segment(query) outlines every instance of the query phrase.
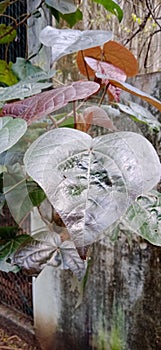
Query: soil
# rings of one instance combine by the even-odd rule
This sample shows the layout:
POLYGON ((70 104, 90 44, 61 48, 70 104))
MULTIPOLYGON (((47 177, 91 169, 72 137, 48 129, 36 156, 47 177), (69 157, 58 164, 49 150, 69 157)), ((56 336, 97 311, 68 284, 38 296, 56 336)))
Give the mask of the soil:
POLYGON ((37 348, 26 343, 20 336, 13 334, 9 334, 4 330, 0 328, 0 350, 37 350, 37 348))

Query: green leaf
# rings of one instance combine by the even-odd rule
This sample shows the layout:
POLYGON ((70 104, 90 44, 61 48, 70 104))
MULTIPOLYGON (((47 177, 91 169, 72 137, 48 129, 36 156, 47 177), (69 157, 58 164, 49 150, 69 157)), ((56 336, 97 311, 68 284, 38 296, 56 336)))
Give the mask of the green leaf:
POLYGON ((16 76, 17 76, 19 80, 24 80, 29 77, 27 76, 34 75, 36 73, 44 74, 43 79, 45 78, 45 73, 47 77, 46 80, 48 77, 48 75, 39 67, 34 65, 29 61, 23 58, 19 57, 16 58, 16 63, 12 64, 12 70, 16 76))
POLYGON ((13 73, 12 68, 12 63, 7 64, 6 61, 2 60, 0 60, 0 82, 2 86, 2 83, 9 86, 16 84, 18 80, 17 79, 16 75, 13 73))
POLYGON ((58 11, 54 8, 51 7, 46 4, 49 9, 51 13, 55 18, 58 23, 59 23, 60 19, 60 15, 61 15, 59 11, 58 11))
POLYGON ((23 120, 18 118, 14 119, 11 117, 2 117, 4 118, 0 118, 0 153, 1 153, 7 150, 13 146, 25 133, 27 129, 27 125, 26 121, 23 120))
POLYGON ((49 6, 55 9, 61 13, 64 14, 68 14, 72 13, 76 11, 76 7, 73 0, 45 0, 45 3, 49 6))
POLYGON ((18 163, 13 164, 15 165, 7 165, 7 173, 4 174, 3 182, 5 198, 8 206, 13 217, 16 222, 20 225, 27 216, 34 206, 29 196, 26 181, 26 174, 24 168, 24 166, 18 163))
POLYGON ((10 3, 10 0, 3 0, 5 1, 1 1, 0 4, 0 14, 3 14, 6 10, 10 3))
POLYGON ((95 2, 102 5, 104 8, 110 12, 118 17, 119 21, 120 23, 123 17, 123 12, 119 5, 114 1, 110 0, 92 0, 95 2))
POLYGON ((132 202, 142 193, 152 189, 160 179, 160 162, 157 154, 150 142, 140 135, 129 132, 121 132, 106 135, 93 139, 87 134, 74 129, 62 128, 47 132, 36 140, 27 151, 24 158, 27 173, 36 181, 46 194, 49 200, 62 219, 68 230, 76 246, 76 247, 87 246, 99 239, 102 232, 109 227, 123 215, 132 202))
POLYGON ((78 21, 82 20, 83 16, 82 12, 78 9, 76 9, 78 10, 73 13, 67 14, 63 14, 65 15, 60 14, 60 17, 68 23, 71 29, 77 22, 80 22, 78 21))
POLYGON ((134 120, 137 122, 140 122, 146 124, 151 129, 158 132, 160 131, 160 127, 161 125, 159 121, 145 108, 135 103, 129 101, 127 104, 127 105, 119 103, 117 103, 117 105, 121 111, 127 114, 134 120))
POLYGON ((134 205, 130 206, 125 215, 121 219, 119 226, 120 230, 127 234, 136 234, 147 240, 154 245, 161 246, 161 194, 156 191, 152 191, 152 192, 139 196, 133 204, 134 205))
POLYGON ((15 40, 17 33, 15 29, 11 26, 7 26, 6 24, 0 24, 0 44, 8 44, 14 40, 15 40))
POLYGON ((18 226, 0 226, 0 240, 5 240, 5 241, 13 239, 17 235, 18 231, 18 226))
POLYGON ((29 197, 32 203, 35 207, 40 205, 46 197, 46 196, 43 190, 34 182, 30 182, 26 184, 28 185, 27 186, 29 197))
POLYGON ((34 206, 40 205, 43 200, 45 196, 44 192, 32 180, 27 178, 23 162, 24 153, 29 146, 29 144, 43 132, 44 132, 43 127, 37 134, 37 129, 33 134, 33 129, 29 128, 27 132, 23 138, 4 154, 4 157, 2 157, 1 161, 5 166, 7 168, 7 172, 3 174, 3 189, 5 196, 6 201, 12 215, 15 221, 20 225, 30 212, 34 206))
POLYGON ((0 260, 3 260, 7 262, 8 259, 12 259, 13 255, 18 249, 21 245, 27 242, 31 237, 29 235, 23 234, 24 235, 19 235, 14 238, 10 240, 5 244, 4 245, 0 245, 0 260))

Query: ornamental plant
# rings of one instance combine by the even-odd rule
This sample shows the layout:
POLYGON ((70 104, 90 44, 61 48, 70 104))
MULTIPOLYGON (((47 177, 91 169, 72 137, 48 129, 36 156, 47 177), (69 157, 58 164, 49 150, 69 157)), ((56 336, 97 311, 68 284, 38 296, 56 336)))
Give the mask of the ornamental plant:
MULTIPOLYGON (((122 103, 120 91, 124 90, 140 97, 161 111, 161 102, 146 93, 139 90, 125 82, 127 77, 136 75, 138 71, 137 61, 130 51, 113 40, 112 33, 105 31, 82 31, 71 29, 59 29, 47 26, 40 32, 39 39, 41 44, 52 48, 52 59, 58 66, 60 58, 71 53, 77 53, 76 59, 79 71, 82 75, 80 80, 54 88, 55 69, 45 73, 40 67, 33 66, 29 60, 18 58, 11 68, 18 82, 12 86, 1 87, 0 92, 1 109, 0 116, 0 204, 1 216, 5 215, 3 208, 7 205, 16 223, 9 231, 0 226, 0 268, 5 271, 18 271, 21 267, 33 275, 39 274, 46 265, 71 270, 81 281, 86 273, 89 247, 107 235, 114 241, 121 232, 139 235, 154 244, 161 245, 160 217, 161 211, 161 195, 154 189, 160 179, 160 162, 157 154, 151 143, 141 135, 131 132, 119 131, 110 117, 111 112, 119 114, 122 110, 137 122, 145 124, 157 134, 160 129, 160 124, 152 114, 142 107, 132 102, 122 103), (23 232, 23 223, 30 214, 35 206, 44 224, 38 233, 23 232), (104 135, 93 137, 92 126, 102 126, 107 131, 104 135), (73 106, 69 111, 68 106, 73 106)), ((52 1, 45 1, 57 17, 64 16, 62 7, 54 8, 52 1)), ((119 19, 122 12, 118 5, 111 1, 111 11, 117 8, 119 19)), ((80 13, 78 8, 72 12, 70 7, 67 12, 80 13)), ((68 1, 71 7, 75 5, 72 1, 68 1)))

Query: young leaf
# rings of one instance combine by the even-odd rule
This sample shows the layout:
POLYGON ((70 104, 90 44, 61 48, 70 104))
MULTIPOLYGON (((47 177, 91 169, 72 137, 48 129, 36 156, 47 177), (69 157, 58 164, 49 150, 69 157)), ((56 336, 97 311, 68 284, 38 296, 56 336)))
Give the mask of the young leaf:
POLYGON ((110 32, 98 30, 88 30, 84 31, 67 29, 57 29, 50 26, 46 26, 40 33, 39 39, 44 45, 49 47, 53 47, 52 54, 52 58, 54 62, 65 55, 69 54, 92 47, 104 44, 106 42, 112 38, 112 33, 110 32))
POLYGON ((134 205, 130 206, 125 215, 121 219, 119 225, 119 229, 125 233, 132 234, 136 234, 147 240, 154 245, 161 246, 161 193, 154 191, 147 194, 139 196, 133 204, 134 205))
MULTIPOLYGON (((99 73, 104 74, 108 77, 114 79, 116 76, 117 78, 117 79, 121 81, 125 81, 126 80, 126 76, 125 72, 118 68, 112 64, 105 62, 99 61, 95 59, 88 57, 84 57, 85 61, 90 67, 94 72, 98 72, 99 73)), ((107 85, 109 81, 105 79, 106 80, 102 82, 105 83, 107 85)))
POLYGON ((89 49, 83 50, 78 52, 77 57, 77 64, 80 71, 83 75, 87 76, 94 76, 93 71, 87 66, 86 68, 86 64, 84 58, 85 57, 89 57, 98 60, 102 62, 106 62, 118 68, 122 71, 127 75, 127 77, 135 76, 138 72, 138 65, 137 61, 135 57, 127 48, 120 44, 114 41, 111 40, 109 41, 103 45, 103 48, 99 47, 100 46, 89 49))
POLYGON ((0 118, 0 153, 1 153, 12 147, 25 133, 27 129, 27 124, 24 120, 17 118, 18 119, 14 119, 10 117, 3 117, 5 118, 0 118))
POLYGON ((87 125, 88 123, 92 125, 97 125, 111 130, 116 131, 116 129, 108 115, 103 108, 101 108, 96 106, 92 106, 86 108, 83 113, 83 117, 86 122, 87 125), (90 119, 89 121, 89 117, 90 115, 90 119))
POLYGON ((68 102, 80 99, 84 99, 93 94, 99 89, 99 85, 96 83, 88 81, 79 81, 71 84, 71 85, 54 89, 41 93, 29 98, 22 101, 14 102, 15 103, 5 104, 2 108, 1 115, 10 114, 10 115, 19 117, 26 120, 29 124, 35 119, 41 118, 46 116, 66 105, 68 102))
POLYGON ((63 14, 69 14, 75 12, 77 8, 76 7, 73 0, 45 0, 45 2, 48 6, 52 7, 63 14))
POLYGON ((108 87, 107 90, 107 91, 110 95, 110 99, 114 100, 118 102, 120 98, 120 94, 121 90, 116 87, 112 86, 109 82, 109 78, 114 79, 116 78, 117 79, 124 82, 126 79, 126 75, 123 71, 109 63, 105 62, 98 61, 94 59, 89 57, 85 57, 84 59, 88 66, 95 71, 97 77, 102 78, 102 83, 106 85, 108 87))
POLYGON ((127 114, 133 119, 138 122, 140 122, 146 124, 151 129, 158 132, 160 131, 160 127, 161 125, 159 121, 145 108, 144 107, 130 101, 126 105, 124 104, 118 103, 117 105, 121 111, 127 114))
POLYGON ((83 114, 79 114, 76 118, 76 129, 82 131, 87 132, 89 129, 91 125, 95 125, 103 127, 111 130, 116 131, 116 129, 112 122, 105 111, 101 108, 96 106, 90 106, 92 107, 87 107, 83 112, 83 114))
POLYGON ((110 83, 115 86, 120 88, 121 89, 128 92, 141 98, 155 107, 159 110, 161 111, 161 102, 155 98, 148 94, 134 87, 129 84, 116 80, 109 78, 110 83))
POLYGON ((0 24, 0 44, 8 44, 13 41, 16 37, 17 33, 15 29, 12 28, 14 27, 8 26, 5 24, 0 24))
POLYGON ((118 17, 119 21, 120 23, 123 17, 123 12, 119 5, 118 5, 116 1, 108 0, 109 1, 105 0, 92 0, 95 2, 99 4, 103 5, 104 8, 110 12, 118 17))
POLYGON ((30 147, 26 153, 24 160, 27 172, 43 189, 51 203, 62 219, 72 239, 77 247, 87 246, 99 239, 101 233, 123 215, 129 206, 142 192, 150 190, 160 180, 160 163, 156 152, 150 142, 140 135, 129 132, 124 132, 109 134, 93 139, 88 134, 73 129, 63 128, 50 131, 38 138, 30 147))

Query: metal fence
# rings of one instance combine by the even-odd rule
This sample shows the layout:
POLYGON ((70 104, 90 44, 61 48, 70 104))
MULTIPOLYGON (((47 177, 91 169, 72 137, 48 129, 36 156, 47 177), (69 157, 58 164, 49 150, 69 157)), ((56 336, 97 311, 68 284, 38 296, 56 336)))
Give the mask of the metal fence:
MULTIPOLYGON (((32 318, 33 314, 32 301, 32 278, 28 276, 21 272, 19 272, 16 274, 11 272, 7 273, 0 271, 0 303, 4 304, 11 308, 19 311, 26 315, 32 318)), ((16 40, 9 44, 9 46, 6 44, 0 44, 0 59, 6 59, 4 60, 15 62, 17 57, 25 57, 27 52, 26 47, 27 39, 27 22, 23 21, 27 13, 27 1, 19 0, 9 5, 6 10, 0 18, 0 24, 4 23, 8 26, 11 25, 16 27, 17 33, 16 40)), ((15 226, 15 223, 8 209, 6 207, 4 210, 4 216, 0 216, 0 226, 15 226)), ((30 223, 28 220, 27 225, 27 230, 29 229, 30 223)))
POLYGON ((1 44, 0 47, 0 59, 1 59, 14 62, 16 61, 16 57, 24 57, 26 56, 27 48, 27 39, 26 41, 27 35, 27 25, 26 21, 22 22, 25 17, 27 13, 27 1, 19 0, 15 2, 14 2, 9 6, 7 8, 5 13, 1 16, 0 17, 0 24, 6 24, 7 26, 11 25, 16 27, 17 34, 16 39, 7 46, 6 44, 1 44))
MULTIPOLYGON (((32 290, 32 277, 27 275, 22 272, 15 273, 11 272, 7 273, 0 271, 0 303, 7 305, 11 309, 19 311, 28 316, 32 319, 33 317, 32 290)), ((0 231, 2 226, 15 226, 15 223, 7 207, 3 211, 5 215, 0 217, 0 231)), ((26 223, 27 231, 30 225, 29 219, 26 223)))
POLYGON ((21 271, 15 274, 11 272, 7 273, 0 271, 0 301, 1 303, 6 305, 14 310, 19 311, 28 316, 32 319, 33 315, 32 298, 32 277, 24 275, 21 271))

